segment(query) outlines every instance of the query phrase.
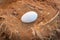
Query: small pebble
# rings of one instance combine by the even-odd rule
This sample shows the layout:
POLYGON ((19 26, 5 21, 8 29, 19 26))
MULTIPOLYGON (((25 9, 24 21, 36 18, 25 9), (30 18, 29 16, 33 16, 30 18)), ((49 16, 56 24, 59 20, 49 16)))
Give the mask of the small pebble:
POLYGON ((21 18, 21 21, 25 23, 30 23, 36 21, 36 20, 38 16, 38 14, 37 13, 33 11, 28 11, 30 12, 26 12, 21 18))

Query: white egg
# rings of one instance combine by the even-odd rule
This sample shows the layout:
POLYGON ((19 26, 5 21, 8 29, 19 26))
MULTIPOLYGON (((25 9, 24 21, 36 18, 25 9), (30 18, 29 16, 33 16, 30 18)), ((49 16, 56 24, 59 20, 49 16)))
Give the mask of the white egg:
POLYGON ((34 11, 28 11, 30 12, 26 12, 21 18, 21 21, 25 23, 30 23, 36 21, 36 20, 38 16, 38 14, 34 11))

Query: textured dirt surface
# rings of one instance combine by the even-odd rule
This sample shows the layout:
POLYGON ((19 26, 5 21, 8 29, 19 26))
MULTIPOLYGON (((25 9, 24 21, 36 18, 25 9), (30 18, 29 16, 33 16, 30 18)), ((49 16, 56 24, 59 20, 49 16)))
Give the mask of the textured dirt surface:
POLYGON ((46 0, 15 0, 11 1, 13 0, 9 1, 10 0, 6 1, 8 0, 4 1, 5 2, 1 3, 0 8, 0 40, 60 40, 59 36, 60 30, 59 32, 60 29, 59 28, 60 24, 59 26, 60 22, 59 24, 60 20, 59 17, 60 19, 60 13, 59 16, 57 16, 59 12, 58 8, 59 9, 58 5, 59 6, 58 4, 59 0, 57 1, 53 1, 55 2, 48 0, 50 1, 46 0), (20 19, 23 14, 29 11, 36 11, 37 12, 39 16, 37 20, 35 22, 27 24, 26 23, 22 23, 20 19))

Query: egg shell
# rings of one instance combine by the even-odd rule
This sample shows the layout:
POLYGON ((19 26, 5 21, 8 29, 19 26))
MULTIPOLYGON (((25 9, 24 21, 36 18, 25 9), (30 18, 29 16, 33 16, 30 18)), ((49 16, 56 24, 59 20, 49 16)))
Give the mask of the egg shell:
POLYGON ((28 11, 30 12, 26 12, 21 18, 21 21, 25 23, 30 23, 36 21, 36 20, 38 17, 38 16, 37 12, 33 11, 28 11))

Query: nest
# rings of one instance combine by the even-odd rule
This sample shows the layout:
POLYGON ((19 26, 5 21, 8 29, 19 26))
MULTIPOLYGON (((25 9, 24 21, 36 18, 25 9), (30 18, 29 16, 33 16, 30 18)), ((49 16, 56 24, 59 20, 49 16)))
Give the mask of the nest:
POLYGON ((8 0, 4 1, 4 0, 1 2, 0 9, 0 40, 59 40, 60 39, 59 35, 60 31, 58 30, 60 30, 58 25, 59 25, 58 21, 56 21, 60 19, 59 18, 60 14, 58 17, 59 11, 57 10, 59 10, 56 6, 56 4, 52 2, 50 2, 47 0, 14 0, 8 1, 10 0, 6 1, 8 0), (20 20, 22 15, 26 12, 28 12, 29 11, 36 11, 37 12, 39 16, 37 20, 35 22, 27 24, 27 23, 20 22, 22 21, 20 20))

